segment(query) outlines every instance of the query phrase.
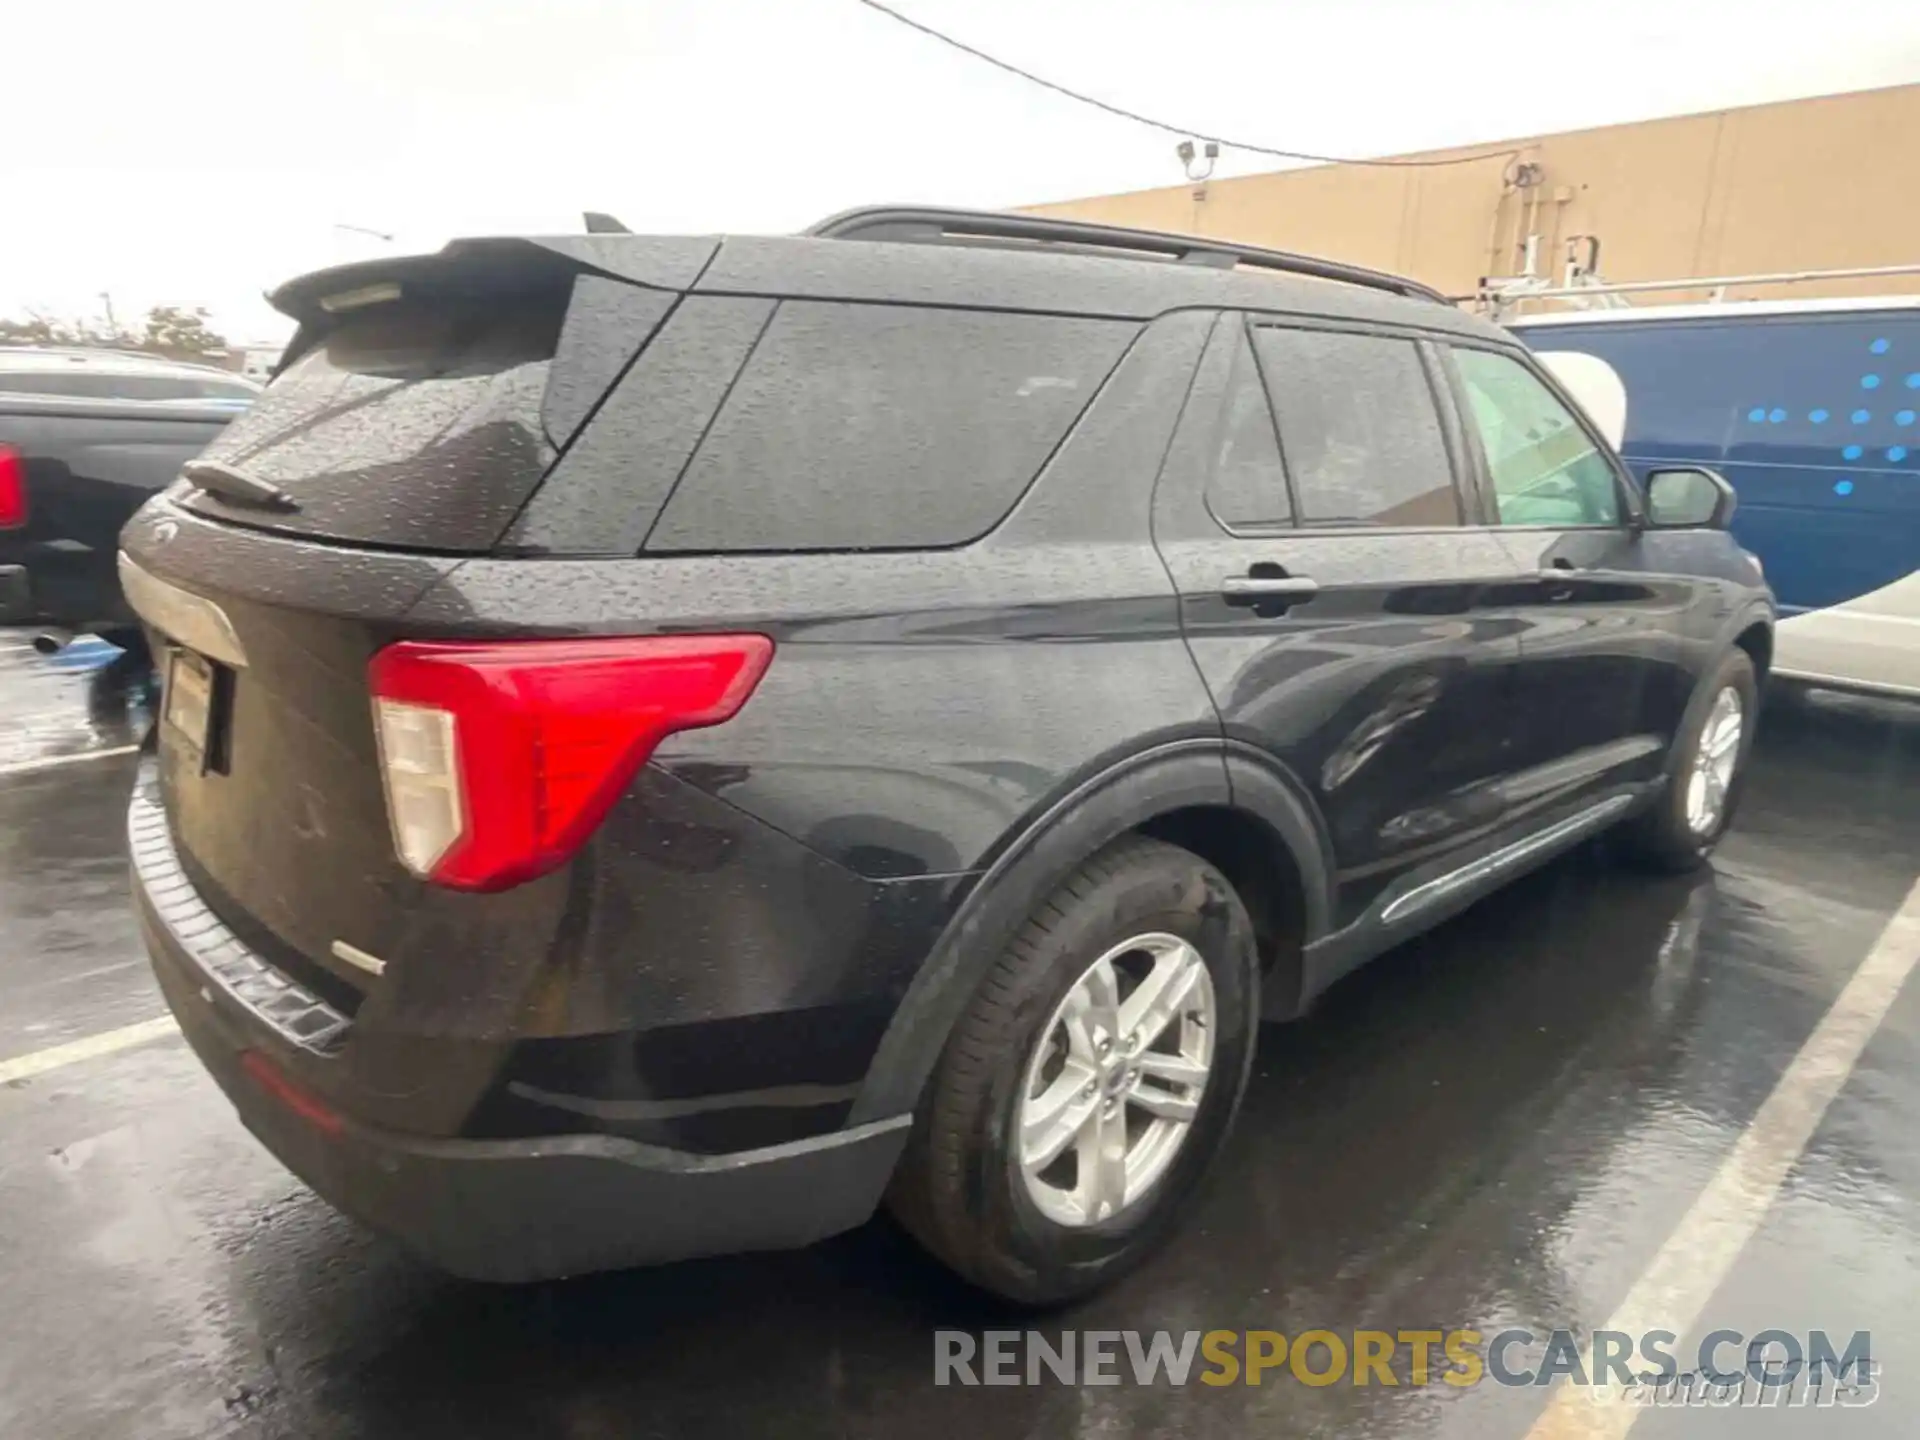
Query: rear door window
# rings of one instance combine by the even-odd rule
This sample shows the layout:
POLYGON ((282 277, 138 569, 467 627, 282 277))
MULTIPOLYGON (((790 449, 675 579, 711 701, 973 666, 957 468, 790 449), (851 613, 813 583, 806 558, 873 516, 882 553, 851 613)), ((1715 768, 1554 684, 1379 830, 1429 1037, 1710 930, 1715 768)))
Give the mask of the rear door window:
POLYGON ((926 548, 962 544, 990 530, 1018 501, 1140 330, 1133 322, 936 308, 789 300, 780 304, 672 493, 645 547, 649 551, 701 552, 926 548))
POLYGON ((1303 524, 1420 527, 1459 525, 1462 513, 1432 387, 1414 341, 1395 337, 1263 325, 1254 328, 1255 346, 1279 424, 1280 444, 1303 524))

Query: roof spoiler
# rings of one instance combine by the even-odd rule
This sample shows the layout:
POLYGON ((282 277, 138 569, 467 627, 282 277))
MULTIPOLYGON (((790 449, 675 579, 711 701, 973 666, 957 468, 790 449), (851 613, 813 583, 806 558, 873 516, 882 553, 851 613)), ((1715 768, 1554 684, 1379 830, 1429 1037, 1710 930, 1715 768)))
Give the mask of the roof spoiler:
POLYGON ((393 299, 417 285, 441 293, 483 294, 569 283, 573 276, 585 271, 653 289, 684 290, 691 286, 713 255, 719 241, 712 237, 646 237, 602 232, 579 236, 457 239, 433 253, 370 259, 311 272, 286 282, 265 297, 274 307, 306 327, 326 327, 338 314, 393 299))

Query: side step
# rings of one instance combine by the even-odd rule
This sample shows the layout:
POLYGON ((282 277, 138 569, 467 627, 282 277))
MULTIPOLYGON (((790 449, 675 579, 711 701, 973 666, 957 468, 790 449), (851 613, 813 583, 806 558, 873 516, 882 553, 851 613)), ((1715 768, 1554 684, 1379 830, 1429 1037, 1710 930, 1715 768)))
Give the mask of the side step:
POLYGON ((1606 826, 1635 803, 1635 795, 1616 795, 1576 814, 1466 864, 1453 871, 1429 881, 1395 898, 1379 914, 1379 923, 1390 926, 1438 906, 1466 892, 1479 893, 1507 875, 1569 847, 1606 826))

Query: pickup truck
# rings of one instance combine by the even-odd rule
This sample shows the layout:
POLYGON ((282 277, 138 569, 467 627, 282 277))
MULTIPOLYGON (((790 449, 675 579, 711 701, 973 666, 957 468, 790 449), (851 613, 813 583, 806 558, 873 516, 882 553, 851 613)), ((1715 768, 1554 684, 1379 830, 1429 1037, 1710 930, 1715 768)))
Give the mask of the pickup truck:
POLYGON ((35 647, 47 653, 59 649, 74 632, 88 631, 138 652, 140 633, 122 595, 116 571, 117 538, 122 525, 149 496, 174 481, 182 468, 258 393, 254 384, 230 372, 114 353, 0 350, 0 624, 36 626, 35 647))

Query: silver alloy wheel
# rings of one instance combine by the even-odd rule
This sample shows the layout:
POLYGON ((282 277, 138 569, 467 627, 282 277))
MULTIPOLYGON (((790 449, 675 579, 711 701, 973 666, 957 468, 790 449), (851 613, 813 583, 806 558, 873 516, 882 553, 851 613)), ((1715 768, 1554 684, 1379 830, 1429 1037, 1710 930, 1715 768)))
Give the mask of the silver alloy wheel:
POLYGON ((1082 1227, 1108 1220, 1146 1195, 1166 1172, 1190 1131, 1210 1074, 1216 1026, 1215 999, 1210 973, 1195 947, 1175 935, 1155 932, 1132 937, 1097 958, 1068 991, 1042 1029, 1026 1071, 1016 1115, 1016 1157, 1029 1195, 1044 1215, 1062 1226, 1082 1227))
POLYGON ((1744 726, 1744 706, 1738 689, 1728 685, 1715 698, 1702 730, 1687 783, 1686 798, 1687 823, 1694 834, 1703 838, 1712 834, 1722 818, 1739 759, 1744 726))

